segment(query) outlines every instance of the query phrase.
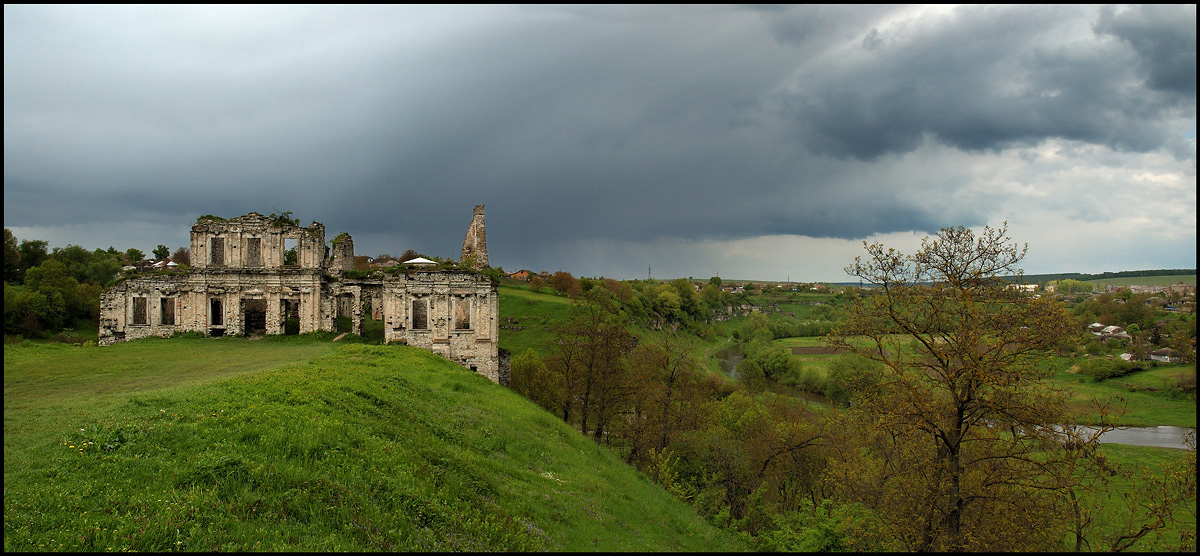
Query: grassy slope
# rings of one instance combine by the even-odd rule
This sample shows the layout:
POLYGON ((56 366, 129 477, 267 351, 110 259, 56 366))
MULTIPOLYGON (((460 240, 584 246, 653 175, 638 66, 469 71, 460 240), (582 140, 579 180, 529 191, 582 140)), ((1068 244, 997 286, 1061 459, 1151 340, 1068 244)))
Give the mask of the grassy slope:
POLYGON ((537 293, 531 292, 523 286, 500 286, 499 291, 499 308, 502 318, 499 342, 501 348, 507 350, 515 356, 530 348, 546 356, 547 347, 555 334, 550 328, 556 323, 567 319, 572 309, 572 301, 568 298, 554 294, 549 288, 537 293))
POLYGON ((320 343, 301 338, 257 342, 233 338, 149 340, 105 348, 53 345, 5 347, 4 550, 630 550, 735 550, 743 548, 610 453, 511 391, 429 353, 410 347, 320 343))

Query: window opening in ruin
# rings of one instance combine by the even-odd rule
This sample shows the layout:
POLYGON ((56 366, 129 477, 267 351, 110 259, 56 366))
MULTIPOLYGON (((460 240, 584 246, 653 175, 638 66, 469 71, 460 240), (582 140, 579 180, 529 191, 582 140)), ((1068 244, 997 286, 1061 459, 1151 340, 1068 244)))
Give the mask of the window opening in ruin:
POLYGON ((211 239, 210 250, 210 265, 225 265, 224 242, 223 238, 215 237, 211 239))
POLYGON ((412 329, 417 330, 424 330, 428 329, 428 321, 427 300, 421 299, 413 300, 412 307, 412 329))
POLYGON ((164 325, 175 325, 175 318, 176 298, 172 297, 164 297, 160 299, 160 322, 164 325))
POLYGON ((246 266, 260 267, 263 266, 261 248, 262 238, 248 238, 246 246, 246 266))
POLYGON ((251 336, 266 334, 266 299, 245 299, 243 302, 244 311, 243 315, 244 321, 244 335, 251 336))
POLYGON ((223 309, 221 300, 213 297, 210 301, 210 324, 213 326, 223 326, 223 309))
POLYGON ((295 335, 299 334, 300 327, 299 308, 300 303, 299 300, 290 300, 286 299, 282 301, 282 312, 284 319, 284 326, 283 335, 295 335))
POLYGON ((133 325, 148 325, 147 314, 147 301, 145 297, 133 297, 133 325))
POLYGON ((454 321, 456 330, 469 330, 471 327, 470 310, 471 306, 471 300, 464 297, 455 298, 455 316, 454 321))
POLYGON ((298 265, 298 251, 297 249, 298 239, 294 238, 284 238, 284 255, 283 266, 294 266, 298 265))

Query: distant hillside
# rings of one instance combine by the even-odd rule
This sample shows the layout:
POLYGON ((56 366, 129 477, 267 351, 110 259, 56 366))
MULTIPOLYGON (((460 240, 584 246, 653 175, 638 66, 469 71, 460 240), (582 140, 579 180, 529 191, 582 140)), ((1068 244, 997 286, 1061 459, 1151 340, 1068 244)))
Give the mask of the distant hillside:
POLYGON ((455 364, 415 347, 324 343, 315 347, 301 339, 153 339, 103 348, 57 344, 5 346, 4 550, 9 551, 207 551, 211 550, 390 551, 678 551, 743 550, 743 546, 606 450, 517 394, 455 364), (291 347, 307 362, 279 365, 252 354, 273 350, 283 360, 291 347))
MULTIPOLYGON (((1091 281, 1136 278, 1153 278, 1157 280, 1147 281, 1146 285, 1170 284, 1179 282, 1195 284, 1196 269, 1159 269, 1157 270, 1145 270, 1110 272, 1106 272, 1098 274, 1074 273, 1040 274, 1027 274, 1020 277, 1021 282, 1029 284, 1037 284, 1068 279, 1083 281, 1091 281), (1180 280, 1164 282, 1156 279, 1164 277, 1180 277, 1180 280), (1184 278, 1191 276, 1193 281, 1187 282, 1184 278)), ((1009 277, 1010 280, 1017 281, 1016 277, 1009 277)))

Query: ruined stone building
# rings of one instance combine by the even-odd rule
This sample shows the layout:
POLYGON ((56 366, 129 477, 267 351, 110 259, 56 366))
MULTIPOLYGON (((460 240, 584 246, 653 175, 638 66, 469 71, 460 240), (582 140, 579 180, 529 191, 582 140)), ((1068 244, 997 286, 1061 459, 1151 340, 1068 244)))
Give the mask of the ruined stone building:
POLYGON ((324 226, 316 221, 306 228, 287 218, 270 218, 256 212, 228 220, 203 216, 191 229, 191 268, 187 273, 131 277, 108 289, 101 296, 99 342, 103 347, 121 341, 195 331, 212 337, 293 334, 337 330, 337 317, 350 317, 352 332, 362 335, 366 318, 383 321, 384 341, 421 347, 474 370, 496 382, 503 382, 498 347, 498 285, 488 276, 477 271, 487 266, 482 205, 477 205, 464 243, 462 265, 417 266, 405 265, 369 272, 353 271, 354 245, 349 234, 340 234, 326 247, 324 226))

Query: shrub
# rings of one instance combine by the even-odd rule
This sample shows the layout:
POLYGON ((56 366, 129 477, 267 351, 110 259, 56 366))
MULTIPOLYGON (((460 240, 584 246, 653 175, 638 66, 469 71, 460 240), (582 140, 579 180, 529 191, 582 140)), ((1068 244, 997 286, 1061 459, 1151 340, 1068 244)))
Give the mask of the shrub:
POLYGON ((1142 370, 1140 365, 1117 358, 1087 358, 1079 363, 1080 371, 1081 372, 1090 376, 1097 381, 1101 381, 1113 378, 1125 376, 1134 372, 1142 370))

